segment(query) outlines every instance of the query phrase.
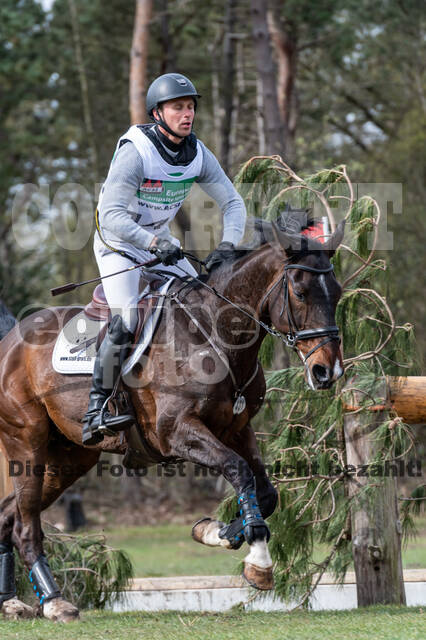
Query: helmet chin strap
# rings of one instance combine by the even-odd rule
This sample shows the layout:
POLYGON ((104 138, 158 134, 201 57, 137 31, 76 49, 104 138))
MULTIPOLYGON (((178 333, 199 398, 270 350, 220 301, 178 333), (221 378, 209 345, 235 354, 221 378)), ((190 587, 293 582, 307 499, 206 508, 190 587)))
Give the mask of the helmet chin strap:
MULTIPOLYGON (((152 113, 152 117, 155 123, 159 126, 166 130, 167 132, 175 137, 179 138, 182 140, 186 137, 179 134, 175 132, 171 129, 160 115, 158 108, 156 110, 159 116, 158 118, 155 117, 153 111, 152 113)), ((192 131, 192 127, 191 125, 191 129, 192 131)))

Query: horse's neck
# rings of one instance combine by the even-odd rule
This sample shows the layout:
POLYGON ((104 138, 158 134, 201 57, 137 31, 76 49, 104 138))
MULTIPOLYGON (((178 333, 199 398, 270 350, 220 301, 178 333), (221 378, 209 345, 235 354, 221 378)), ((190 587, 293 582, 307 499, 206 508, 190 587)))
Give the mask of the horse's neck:
POLYGON ((270 245, 264 245, 236 262, 219 270, 212 284, 218 292, 237 304, 242 304, 251 308, 254 314, 259 312, 261 300, 274 280, 280 265, 279 260, 273 249, 270 245))
MULTIPOLYGON (((211 283, 218 292, 225 296, 232 302, 242 307, 255 318, 259 319, 261 302, 275 278, 278 265, 277 258, 269 245, 260 248, 234 264, 222 267, 217 272, 211 283)), ((251 360, 256 359, 262 341, 266 332, 249 317, 235 310, 235 316, 238 320, 237 328, 226 323, 227 315, 223 316, 220 329, 225 333, 229 344, 238 347, 234 354, 235 357, 251 360), (242 343, 247 344, 247 348, 241 348, 242 343), (250 332, 254 339, 247 339, 250 332), (258 331, 255 336, 252 331, 258 331)), ((227 307, 224 301, 220 306, 227 307)), ((228 351, 233 351, 231 347, 228 351)))

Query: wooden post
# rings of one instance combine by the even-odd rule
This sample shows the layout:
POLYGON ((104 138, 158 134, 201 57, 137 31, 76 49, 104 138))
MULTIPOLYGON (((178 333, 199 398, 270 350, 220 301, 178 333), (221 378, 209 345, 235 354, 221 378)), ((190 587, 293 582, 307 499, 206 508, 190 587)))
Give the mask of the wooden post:
MULTIPOLYGON (((354 500, 351 512, 352 534, 352 546, 357 585, 358 606, 366 606, 376 604, 406 604, 402 567, 401 550, 401 526, 398 509, 396 477, 391 473, 375 478, 359 475, 359 470, 374 459, 376 452, 375 431, 387 418, 386 410, 367 411, 361 412, 355 410, 345 415, 344 425, 347 465, 353 465, 356 472, 349 476, 348 485, 348 496, 354 500), (374 504, 361 495, 366 485, 376 480, 381 486, 374 504)), ((361 393, 351 390, 351 405, 356 407, 361 405, 361 393)), ((363 470, 368 474, 368 468, 363 470)))
POLYGON ((12 480, 9 475, 9 466, 8 461, 6 457, 0 449, 0 500, 7 496, 7 495, 13 491, 13 485, 12 480))

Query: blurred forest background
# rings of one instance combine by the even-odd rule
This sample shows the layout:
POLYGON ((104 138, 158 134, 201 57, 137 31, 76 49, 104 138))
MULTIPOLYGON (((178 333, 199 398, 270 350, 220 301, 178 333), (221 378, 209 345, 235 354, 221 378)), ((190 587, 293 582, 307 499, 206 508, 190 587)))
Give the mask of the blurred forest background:
MULTIPOLYGON (((394 234, 394 248, 386 252, 391 272, 388 299, 399 323, 415 324, 420 355, 426 345, 424 280, 425 266, 424 182, 426 126, 425 39, 425 12, 422 0, 389 0, 379 3, 362 0, 212 0, 208 3, 191 0, 109 0, 1 0, 0 13, 0 297, 16 316, 31 305, 53 304, 49 291, 53 286, 97 276, 91 241, 80 244, 79 236, 88 238, 100 185, 105 178, 117 140, 133 121, 148 121, 137 98, 157 75, 175 70, 189 76, 201 94, 194 131, 216 155, 231 178, 252 155, 277 153, 301 174, 345 163, 353 183, 394 183, 402 185, 402 207, 389 204, 387 212, 388 227, 394 234), (86 196, 77 195, 73 207, 69 201, 77 185, 83 185, 86 196)), ((90 287, 61 297, 59 303, 72 304, 88 301, 90 287)), ((177 216, 181 234, 190 227, 186 208, 177 216)), ((206 489, 221 492, 216 479, 203 479, 206 489)), ((204 256, 218 237, 215 229, 209 247, 201 246, 204 256)), ((192 482, 187 478, 185 492, 192 482)))

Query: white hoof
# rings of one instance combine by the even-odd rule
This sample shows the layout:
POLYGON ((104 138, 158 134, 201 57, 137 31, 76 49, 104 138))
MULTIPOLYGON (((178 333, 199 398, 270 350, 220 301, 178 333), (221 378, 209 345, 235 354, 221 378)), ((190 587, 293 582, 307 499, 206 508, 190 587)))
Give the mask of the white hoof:
POLYGON ((230 540, 219 538, 219 530, 225 525, 222 522, 208 518, 204 518, 195 524, 192 530, 192 535, 193 539, 205 545, 214 547, 219 546, 227 548, 231 548, 230 540))
POLYGON ((35 617, 36 613, 33 608, 20 601, 16 596, 4 602, 0 610, 3 615, 5 619, 11 620, 28 619, 35 617))
POLYGON ((61 597, 57 598, 54 598, 45 603, 42 608, 43 616, 53 621, 66 623, 79 619, 79 611, 75 606, 65 600, 61 597))

